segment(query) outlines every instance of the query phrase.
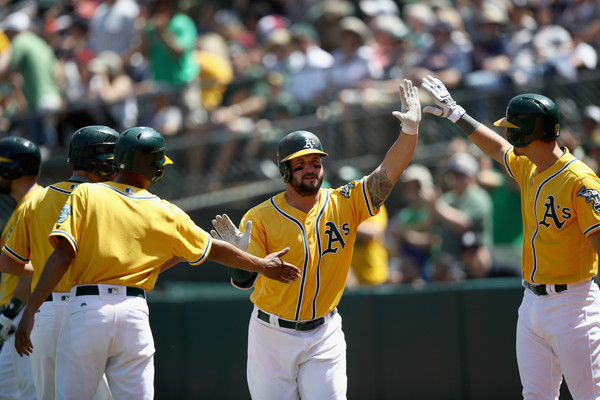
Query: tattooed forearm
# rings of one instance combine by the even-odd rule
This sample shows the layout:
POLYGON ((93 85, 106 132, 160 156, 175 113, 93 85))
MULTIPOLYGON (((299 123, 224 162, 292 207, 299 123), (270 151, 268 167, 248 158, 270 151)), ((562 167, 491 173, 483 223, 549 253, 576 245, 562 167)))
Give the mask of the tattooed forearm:
POLYGON ((393 185, 391 181, 387 177, 385 171, 374 172, 368 176, 367 181, 367 185, 372 203, 375 208, 380 208, 383 203, 390 193, 392 189, 393 185))

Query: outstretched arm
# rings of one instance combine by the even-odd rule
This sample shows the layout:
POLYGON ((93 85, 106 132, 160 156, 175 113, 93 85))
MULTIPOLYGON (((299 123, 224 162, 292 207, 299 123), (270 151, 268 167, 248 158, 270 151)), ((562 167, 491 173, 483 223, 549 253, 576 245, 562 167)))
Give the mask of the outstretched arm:
POLYGON ((435 102, 435 106, 428 106, 424 107, 423 112, 432 114, 446 118, 455 123, 466 134, 468 138, 486 154, 502 164, 505 152, 511 146, 509 142, 489 128, 474 119, 465 112, 464 108, 457 104, 455 100, 451 97, 446 87, 440 80, 429 75, 423 79, 422 87, 431 95, 435 102))
POLYGON ((418 96, 417 88, 413 86, 411 81, 405 79, 400 86, 401 107, 401 111, 394 111, 392 114, 402 122, 402 127, 401 134, 388 151, 383 161, 367 178, 367 185, 373 206, 378 209, 389 195, 394 185, 402 174, 412 158, 417 143, 418 129, 421 118, 421 108, 418 96))

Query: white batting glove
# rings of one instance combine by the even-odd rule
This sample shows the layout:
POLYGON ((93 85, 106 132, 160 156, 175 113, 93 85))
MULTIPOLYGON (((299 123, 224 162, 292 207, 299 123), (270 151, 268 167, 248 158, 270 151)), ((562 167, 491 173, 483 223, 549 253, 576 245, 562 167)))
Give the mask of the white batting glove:
POLYGON ((9 335, 15 332, 15 328, 12 323, 14 319, 7 318, 4 314, 0 314, 0 344, 7 340, 9 336, 9 335))
POLYGON ((418 129, 421 119, 421 108, 419 100, 417 88, 413 86, 411 80, 404 79, 400 87, 401 107, 401 111, 393 111, 392 114, 402 122, 402 132, 411 135, 418 135, 418 129))
POLYGON ((251 235, 252 221, 248 221, 246 224, 244 233, 240 232, 232 222, 226 213, 221 216, 219 214, 211 221, 215 229, 210 231, 212 237, 214 238, 223 240, 231 244, 241 250, 246 251, 250 243, 251 235))
POLYGON ((429 75, 423 79, 422 86, 433 98, 436 104, 435 106, 428 106, 424 107, 423 112, 427 113, 431 113, 438 116, 446 118, 455 123, 465 114, 464 108, 457 104, 455 100, 452 98, 444 84, 438 79, 430 75, 429 75))

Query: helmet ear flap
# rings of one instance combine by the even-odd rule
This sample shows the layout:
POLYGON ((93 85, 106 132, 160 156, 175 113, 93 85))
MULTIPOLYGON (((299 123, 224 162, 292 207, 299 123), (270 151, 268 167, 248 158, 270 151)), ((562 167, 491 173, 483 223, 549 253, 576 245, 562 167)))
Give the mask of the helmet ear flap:
POLYGON ((281 175, 284 182, 284 183, 288 183, 290 181, 291 177, 291 172, 289 167, 286 162, 280 162, 279 165, 279 170, 281 175))

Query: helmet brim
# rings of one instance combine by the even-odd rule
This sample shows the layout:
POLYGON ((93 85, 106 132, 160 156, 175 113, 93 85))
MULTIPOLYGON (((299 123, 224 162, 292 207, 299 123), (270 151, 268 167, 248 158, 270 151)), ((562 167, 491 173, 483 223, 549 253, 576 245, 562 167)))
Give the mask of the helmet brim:
POLYGON ((291 154, 280 161, 283 162, 299 157, 309 154, 319 154, 323 156, 328 156, 328 154, 320 150, 316 149, 304 149, 297 152, 291 154))
POLYGON ((493 125, 499 127, 519 128, 519 127, 507 121, 506 117, 504 117, 494 122, 493 125))
POLYGON ((165 155, 163 159, 162 161, 161 159, 161 163, 160 167, 165 167, 163 166, 168 165, 173 164, 173 162, 170 158, 165 155))

